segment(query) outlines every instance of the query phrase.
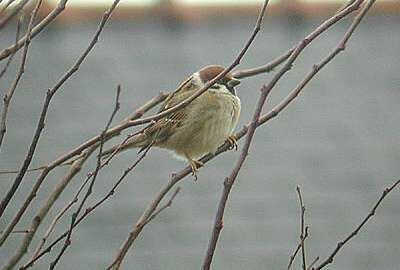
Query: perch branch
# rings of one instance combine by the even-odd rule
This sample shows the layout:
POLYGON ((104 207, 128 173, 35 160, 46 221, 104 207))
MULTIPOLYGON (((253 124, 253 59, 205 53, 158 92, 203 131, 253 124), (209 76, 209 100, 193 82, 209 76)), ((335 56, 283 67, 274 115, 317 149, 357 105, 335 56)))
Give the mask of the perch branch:
MULTIPOLYGON (((186 105, 204 92, 218 80, 233 69, 234 67, 238 65, 246 52, 254 40, 257 34, 260 30, 261 26, 268 3, 268 0, 266 0, 263 5, 259 13, 256 23, 255 27, 250 37, 241 51, 232 64, 221 73, 199 90, 190 97, 179 104, 168 109, 161 113, 149 117, 136 120, 137 123, 144 123, 158 119, 181 108, 186 105)), ((155 210, 157 206, 153 209, 152 205, 150 208, 146 209, 136 225, 134 226, 129 234, 129 237, 125 241, 118 252, 113 261, 107 269, 119 269, 122 262, 126 254, 136 238, 138 234, 142 231, 143 227, 147 224, 146 222, 151 216, 155 210)), ((131 125, 135 120, 130 122, 131 125)))

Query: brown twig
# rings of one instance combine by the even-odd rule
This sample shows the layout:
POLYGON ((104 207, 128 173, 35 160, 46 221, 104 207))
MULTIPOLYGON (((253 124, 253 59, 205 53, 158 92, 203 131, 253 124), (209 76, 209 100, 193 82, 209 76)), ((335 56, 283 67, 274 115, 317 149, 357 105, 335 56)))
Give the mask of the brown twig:
POLYGON ((311 263, 308 267, 307 270, 311 270, 314 265, 318 262, 319 258, 319 256, 317 256, 311 263))
POLYGON ((290 270, 295 258, 297 258, 296 257, 302 246, 302 242, 306 240, 308 236, 308 228, 306 225, 305 230, 305 232, 303 238, 301 239, 300 240, 295 250, 291 256, 289 257, 289 261, 288 265, 287 270, 290 270))
MULTIPOLYGON (((15 54, 15 52, 8 57, 8 58, 6 63, 0 73, 0 79, 2 78, 7 71, 11 63, 14 58, 15 54)), ((18 42, 20 35, 21 26, 23 22, 24 16, 25 15, 22 15, 18 18, 17 23, 16 33, 15 40, 15 44, 18 42)))
POLYGON ((105 135, 111 124, 117 112, 120 108, 120 103, 119 99, 121 90, 120 85, 118 85, 117 90, 115 105, 111 115, 104 129, 100 134, 101 140, 100 139, 99 153, 97 159, 97 164, 95 169, 93 173, 89 173, 85 182, 89 179, 91 179, 89 186, 85 195, 76 211, 72 215, 70 225, 67 236, 65 240, 64 244, 59 253, 54 261, 50 263, 50 270, 53 270, 71 243, 71 238, 73 230, 73 226, 83 207, 88 198, 92 194, 93 188, 102 164, 101 161, 101 155, 103 152, 103 148, 105 140, 105 135))
POLYGON ((146 224, 153 220, 155 218, 163 211, 167 208, 171 206, 173 202, 173 201, 180 191, 181 188, 179 187, 178 186, 167 203, 162 206, 157 210, 147 219, 146 224))
MULTIPOLYGON (((9 91, 4 95, 3 100, 4 103, 0 118, 0 148, 6 131, 6 120, 9 106, 18 84, 24 72, 28 54, 29 45, 31 41, 31 35, 33 24, 40 7, 42 3, 42 0, 38 0, 36 5, 32 13, 29 23, 24 46, 21 63, 18 70, 17 75, 9 91)), ((21 182, 26 170, 29 165, 31 160, 30 156, 33 156, 29 152, 19 173, 13 183, 10 189, 0 203, 0 219, 12 197, 16 191, 21 182)))
MULTIPOLYGON (((10 233, 28 233, 31 231, 27 230, 15 230, 10 233)), ((2 231, 0 231, 0 234, 4 232, 2 231)))
POLYGON ((303 270, 307 270, 306 255, 305 243, 306 235, 308 235, 309 234, 305 232, 308 231, 304 224, 305 222, 305 213, 306 209, 304 204, 300 188, 301 187, 297 186, 296 191, 298 195, 300 207, 301 214, 300 231, 300 242, 302 258, 302 268, 303 270))
POLYGON ((259 99, 250 124, 247 132, 245 142, 238 159, 231 173, 224 181, 224 189, 219 203, 217 212, 213 227, 212 235, 207 249, 206 255, 204 259, 202 269, 206 270, 210 269, 211 264, 216 246, 221 231, 223 227, 223 217, 226 205, 230 191, 237 177, 240 170, 246 159, 255 131, 257 127, 257 123, 262 111, 263 106, 272 88, 268 88, 264 84, 261 90, 261 94, 259 99))
POLYGON ((235 72, 231 74, 236 78, 240 79, 249 77, 273 71, 275 68, 283 63, 289 58, 292 53, 294 49, 291 49, 279 56, 270 62, 262 66, 248 69, 239 70, 235 72))
MULTIPOLYGON (((56 8, 51 12, 39 23, 32 29, 31 36, 30 38, 33 38, 38 34, 54 20, 65 8, 66 4, 68 0, 60 0, 56 8)), ((26 35, 20 39, 17 43, 6 48, 0 51, 0 61, 19 50, 24 44, 26 39, 27 39, 27 35, 26 35)))
POLYGON ((333 262, 333 260, 338 253, 351 239, 355 237, 368 221, 370 219, 375 215, 377 209, 380 205, 386 196, 400 184, 400 179, 395 182, 389 187, 384 189, 381 196, 380 197, 368 214, 356 228, 356 229, 351 232, 345 239, 339 242, 338 242, 336 247, 330 255, 321 264, 314 268, 311 269, 313 270, 318 270, 322 269, 333 262))

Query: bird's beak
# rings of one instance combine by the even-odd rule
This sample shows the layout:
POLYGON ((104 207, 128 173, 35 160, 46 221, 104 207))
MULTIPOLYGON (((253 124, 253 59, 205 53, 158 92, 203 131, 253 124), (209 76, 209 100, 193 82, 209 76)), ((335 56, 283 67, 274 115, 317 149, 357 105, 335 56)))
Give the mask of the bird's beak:
POLYGON ((240 84, 240 80, 236 79, 237 78, 233 78, 227 83, 228 85, 228 87, 234 87, 240 84))

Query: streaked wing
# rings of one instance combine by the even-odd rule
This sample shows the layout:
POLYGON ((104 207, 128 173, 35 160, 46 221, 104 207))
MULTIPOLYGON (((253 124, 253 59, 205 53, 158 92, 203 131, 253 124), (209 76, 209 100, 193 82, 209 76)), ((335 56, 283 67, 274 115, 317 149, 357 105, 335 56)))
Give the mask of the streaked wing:
MULTIPOLYGON (((169 115, 158 120, 154 123, 145 128, 144 132, 147 136, 152 137, 156 134, 157 137, 156 142, 163 141, 169 137, 173 129, 179 126, 183 122, 187 115, 187 111, 185 107, 174 112, 169 115)), ((171 94, 172 97, 168 100, 165 103, 160 111, 160 113, 178 104, 193 94, 196 90, 191 90, 189 91, 175 92, 171 94)))

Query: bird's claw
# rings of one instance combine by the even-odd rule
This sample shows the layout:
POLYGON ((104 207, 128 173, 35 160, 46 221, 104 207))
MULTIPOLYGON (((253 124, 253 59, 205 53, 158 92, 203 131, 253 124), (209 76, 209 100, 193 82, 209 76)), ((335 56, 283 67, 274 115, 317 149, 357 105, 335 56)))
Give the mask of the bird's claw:
POLYGON ((191 168, 192 172, 192 176, 193 176, 195 181, 197 181, 197 174, 198 168, 202 167, 203 165, 204 167, 204 163, 200 161, 195 160, 191 160, 190 163, 191 168))
POLYGON ((227 141, 229 144, 229 150, 235 149, 236 151, 238 150, 238 146, 237 141, 234 135, 230 135, 227 139, 227 141))

